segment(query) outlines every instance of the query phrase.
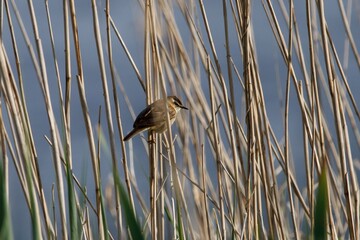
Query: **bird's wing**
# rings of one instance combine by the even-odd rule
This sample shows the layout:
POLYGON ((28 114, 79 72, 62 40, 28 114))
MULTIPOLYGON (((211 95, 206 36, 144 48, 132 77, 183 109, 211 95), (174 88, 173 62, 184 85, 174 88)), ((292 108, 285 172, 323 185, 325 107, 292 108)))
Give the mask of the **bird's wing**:
MULTIPOLYGON (((164 124, 166 116, 165 111, 163 111, 164 105, 160 103, 158 104, 151 104, 148 106, 139 114, 134 123, 134 128, 151 128, 155 126, 160 126, 158 125, 164 124)), ((171 119, 175 117, 176 113, 175 111, 170 111, 170 117, 171 119)))
POLYGON ((161 122, 163 118, 162 107, 158 105, 153 105, 153 104, 148 106, 139 114, 134 123, 134 128, 150 128, 156 125, 160 122, 161 122))

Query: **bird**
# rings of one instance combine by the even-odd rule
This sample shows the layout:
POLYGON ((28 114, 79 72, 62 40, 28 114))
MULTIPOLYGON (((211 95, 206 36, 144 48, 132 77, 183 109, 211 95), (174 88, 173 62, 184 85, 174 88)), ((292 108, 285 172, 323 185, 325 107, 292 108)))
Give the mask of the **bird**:
MULTIPOLYGON (((163 99, 159 99, 149 105, 143 110, 139 114, 136 119, 133 125, 133 129, 124 137, 123 141, 127 141, 138 134, 144 131, 149 130, 153 131, 157 133, 162 133, 167 129, 166 120, 167 122, 166 107, 163 99)), ((166 99, 168 106, 169 115, 170 119, 170 127, 174 122, 178 112, 182 109, 188 110, 188 108, 184 106, 177 96, 168 96, 166 99)))

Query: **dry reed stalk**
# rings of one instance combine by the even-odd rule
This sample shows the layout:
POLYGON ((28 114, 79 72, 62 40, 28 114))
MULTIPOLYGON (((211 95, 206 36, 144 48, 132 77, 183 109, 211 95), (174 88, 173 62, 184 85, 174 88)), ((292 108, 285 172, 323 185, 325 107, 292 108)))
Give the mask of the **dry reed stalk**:
MULTIPOLYGON (((357 68, 360 64, 356 35, 351 26, 352 0, 345 5, 338 0, 339 18, 344 26, 345 50, 341 52, 331 27, 324 2, 307 1, 303 4, 293 1, 262 1, 263 12, 254 12, 254 2, 229 0, 216 3, 216 17, 207 2, 190 0, 164 1, 138 1, 138 7, 142 14, 136 17, 142 24, 143 47, 141 51, 143 64, 139 62, 138 51, 133 49, 121 32, 119 20, 124 18, 107 0, 103 16, 98 11, 99 2, 91 1, 93 36, 96 49, 104 108, 99 107, 97 133, 99 137, 96 141, 94 136, 90 100, 85 91, 92 86, 83 73, 87 72, 81 49, 88 44, 82 36, 74 0, 62 1, 63 13, 64 64, 62 69, 56 53, 61 47, 57 42, 53 28, 51 2, 45 1, 45 6, 57 93, 49 92, 50 67, 44 47, 44 34, 39 27, 36 5, 30 0, 27 6, 31 29, 26 29, 22 14, 13 0, 11 4, 23 38, 17 36, 8 1, 4 1, 11 43, 1 43, 1 148, 5 177, 10 180, 8 159, 12 161, 31 216, 35 235, 50 238, 73 236, 70 216, 70 198, 66 202, 65 182, 75 183, 68 193, 74 196, 77 217, 83 224, 78 231, 84 239, 94 239, 94 233, 101 239, 132 237, 131 226, 120 195, 117 177, 119 172, 117 159, 120 153, 122 167, 121 176, 126 186, 132 215, 141 226, 143 236, 154 239, 179 238, 201 239, 228 238, 242 239, 263 238, 306 238, 314 234, 319 180, 322 171, 327 170, 327 209, 326 230, 329 238, 359 238, 360 205, 358 190, 358 154, 355 150, 360 144, 359 124, 360 116, 355 88, 348 71, 353 60, 357 68), (40 173, 43 169, 38 160, 38 143, 34 137, 24 83, 28 77, 23 73, 22 59, 24 54, 17 48, 20 39, 26 43, 42 95, 51 136, 46 139, 51 147, 56 185, 52 195, 52 218, 45 198, 47 191, 40 173), (167 118, 168 131, 164 135, 152 134, 140 144, 135 140, 123 143, 123 125, 128 113, 135 119, 133 101, 141 99, 148 104, 167 95, 177 95, 191 111, 178 115, 176 133, 167 118), (72 121, 72 69, 76 69, 77 85, 88 145, 88 153, 92 167, 93 186, 89 192, 81 185, 74 171, 74 126, 77 122, 72 121), (264 75, 263 56, 257 54, 264 48, 258 44, 256 19, 260 14, 268 19, 261 27, 268 28, 277 45, 273 51, 281 57, 279 76, 264 75), (103 203, 101 171, 106 157, 112 160, 115 216, 107 216, 107 206, 103 203), (278 77, 279 111, 283 111, 274 120, 269 103, 270 81, 278 77), (118 73, 118 56, 124 56, 137 81, 135 90, 131 88, 130 79, 120 79, 124 71, 118 73), (145 174, 135 166, 148 159, 150 164, 145 174), (101 157, 103 142, 110 144, 110 154, 101 157), (101 108, 105 109, 106 121, 101 122, 101 108), (13 57, 8 58, 7 46, 12 46, 13 57), (72 175, 65 180, 62 176, 69 168, 72 175), (60 111, 60 119, 54 118, 56 106, 60 111), (101 132, 103 123, 107 125, 107 135, 101 132), (111 220, 116 223, 109 227, 106 222, 111 220), (118 54, 119 45, 124 54, 118 54), (34 41, 28 34, 33 31, 34 41), (142 98, 133 95, 144 93, 142 98), (98 229, 93 229, 90 220, 98 229), (298 122, 291 121, 298 116, 298 122)), ((6 181, 5 186, 9 197, 11 184, 6 181)))

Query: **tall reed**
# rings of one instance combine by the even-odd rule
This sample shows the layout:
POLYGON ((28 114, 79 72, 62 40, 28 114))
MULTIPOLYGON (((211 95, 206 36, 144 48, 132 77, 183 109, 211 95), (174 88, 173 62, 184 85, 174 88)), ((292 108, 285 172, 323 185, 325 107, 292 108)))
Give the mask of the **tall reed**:
POLYGON ((360 208, 359 196, 360 120, 358 88, 360 64, 358 2, 339 0, 337 7, 328 5, 323 1, 278 1, 264 0, 260 2, 227 0, 217 1, 190 0, 121 2, 99 1, 80 2, 65 0, 61 3, 27 1, 27 7, 14 0, 3 0, 1 6, 0 66, 1 90, 0 138, 1 142, 0 195, 0 239, 30 236, 30 232, 20 232, 11 212, 22 202, 11 197, 12 191, 21 191, 33 239, 141 239, 285 239, 296 238, 360 239, 360 208), (139 110, 154 101, 169 95, 177 95, 190 110, 179 114, 174 128, 167 119, 168 130, 163 134, 145 133, 126 143, 122 140, 139 110), (38 107, 43 109, 42 128, 34 127, 38 107), (47 151, 52 161, 51 165, 45 163, 47 151), (31 96, 35 88, 42 96, 31 96), (19 182, 18 188, 12 183, 9 178, 19 182), (88 165, 92 169, 88 172, 81 167, 88 165), (44 142, 50 147, 44 151, 44 142))

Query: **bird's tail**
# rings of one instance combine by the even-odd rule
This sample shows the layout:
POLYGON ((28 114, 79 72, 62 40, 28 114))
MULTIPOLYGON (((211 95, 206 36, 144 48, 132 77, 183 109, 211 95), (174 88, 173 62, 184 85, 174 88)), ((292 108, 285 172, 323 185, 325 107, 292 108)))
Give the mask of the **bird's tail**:
POLYGON ((123 141, 127 141, 136 135, 144 131, 145 130, 147 129, 134 129, 126 135, 123 140, 123 141))

